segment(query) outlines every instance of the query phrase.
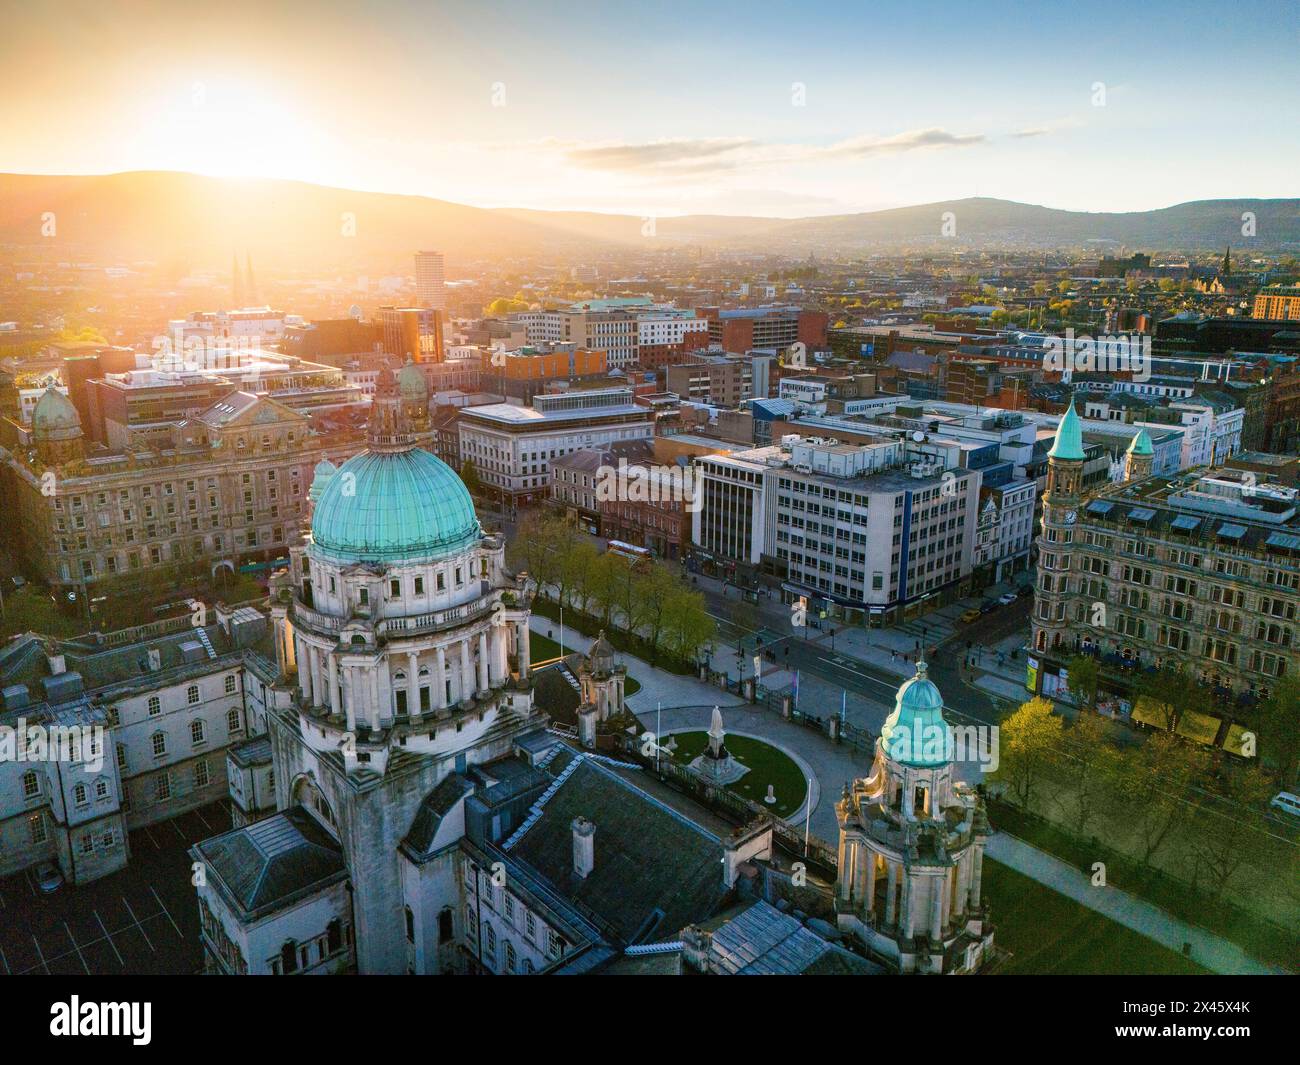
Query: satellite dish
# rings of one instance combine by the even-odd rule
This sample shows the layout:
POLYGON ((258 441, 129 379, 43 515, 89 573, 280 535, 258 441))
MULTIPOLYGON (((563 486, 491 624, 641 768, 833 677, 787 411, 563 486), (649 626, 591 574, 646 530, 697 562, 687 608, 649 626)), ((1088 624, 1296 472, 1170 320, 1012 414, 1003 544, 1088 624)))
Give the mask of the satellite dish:
POLYGON ((914 442, 920 443, 925 441, 925 432, 918 430, 912 433, 912 438, 914 442))

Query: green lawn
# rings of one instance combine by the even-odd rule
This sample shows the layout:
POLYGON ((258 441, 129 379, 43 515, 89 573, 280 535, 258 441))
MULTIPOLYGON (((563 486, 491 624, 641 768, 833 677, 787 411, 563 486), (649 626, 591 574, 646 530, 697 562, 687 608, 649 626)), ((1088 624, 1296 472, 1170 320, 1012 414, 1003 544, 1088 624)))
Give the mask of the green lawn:
POLYGON ((48 594, 30 585, 20 589, 13 589, 11 584, 5 591, 3 617, 0 621, 0 636, 5 638, 26 631, 30 631, 59 638, 66 638, 81 635, 89 631, 91 627, 79 613, 74 615, 65 614, 58 609, 48 594))
MULTIPOLYGON (((558 642, 542 634, 533 631, 530 635, 530 665, 555 659, 560 656, 560 647, 558 642)), ((625 680, 624 693, 625 698, 634 695, 641 690, 642 684, 629 674, 625 680)), ((564 650, 566 655, 572 653, 576 648, 566 644, 564 650)))
POLYGON ((1011 952, 1012 957, 996 970, 1000 974, 1033 975, 1077 974, 1090 975, 1203 975, 1206 971, 1186 958, 1089 909, 1079 903, 999 863, 986 858, 983 866, 982 891, 990 905, 996 945, 1011 952))
MULTIPOLYGON (((761 804, 779 817, 788 817, 802 806, 807 792, 807 783, 802 772, 793 760, 778 749, 761 741, 741 736, 727 735, 725 745, 735 758, 751 770, 727 789, 761 804), (764 803, 769 783, 774 786, 775 804, 764 803)), ((706 731, 674 732, 672 736, 676 743, 675 760, 687 765, 707 748, 708 738, 706 731)))

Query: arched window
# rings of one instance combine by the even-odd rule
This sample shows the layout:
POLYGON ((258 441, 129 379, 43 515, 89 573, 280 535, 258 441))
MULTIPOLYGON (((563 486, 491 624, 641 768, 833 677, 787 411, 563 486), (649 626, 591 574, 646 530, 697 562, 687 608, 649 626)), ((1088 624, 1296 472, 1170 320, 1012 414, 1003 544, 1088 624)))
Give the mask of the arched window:
POLYGON ((167 745, 166 734, 161 731, 152 734, 151 739, 152 750, 155 757, 160 757, 166 754, 167 745))
POLYGON ((296 946, 295 942, 291 940, 287 940, 283 945, 280 952, 280 960, 282 972, 287 974, 296 972, 298 967, 296 946))
POLYGON ((497 943, 495 929, 490 923, 485 926, 485 961, 491 966, 495 968, 497 943))
POLYGON ((88 799, 88 792, 86 786, 81 783, 77 783, 74 787, 73 791, 74 801, 77 805, 83 805, 87 803, 88 799))
POLYGON ((197 704, 200 700, 200 693, 198 685, 190 685, 187 689, 187 702, 192 705, 197 704))
POLYGON ((242 728, 239 713, 237 709, 230 709, 227 714, 228 732, 232 734, 240 732, 242 728))
POLYGON ((203 720, 195 720, 191 722, 191 730, 192 742, 196 745, 203 744, 205 737, 205 728, 203 720))
POLYGON ((405 906, 404 911, 406 931, 406 935, 408 942, 414 943, 415 939, 414 919, 413 912, 409 906, 405 906))
POLYGON ((22 785, 24 798, 30 798, 40 795, 41 792, 39 780, 37 773, 33 771, 28 771, 23 774, 22 779, 22 785))
POLYGON ((453 913, 450 907, 446 907, 438 914, 438 931, 439 943, 446 943, 451 941, 454 934, 453 917, 453 913))
POLYGON ((517 961, 515 949, 512 942, 507 941, 505 948, 505 961, 506 971, 513 974, 515 972, 517 961))
POLYGON ((95 791, 97 799, 107 798, 109 794, 109 788, 108 783, 105 779, 101 778, 95 781, 95 791))
POLYGON ((159 697, 155 696, 150 696, 147 704, 149 716, 157 716, 161 711, 161 705, 159 697))

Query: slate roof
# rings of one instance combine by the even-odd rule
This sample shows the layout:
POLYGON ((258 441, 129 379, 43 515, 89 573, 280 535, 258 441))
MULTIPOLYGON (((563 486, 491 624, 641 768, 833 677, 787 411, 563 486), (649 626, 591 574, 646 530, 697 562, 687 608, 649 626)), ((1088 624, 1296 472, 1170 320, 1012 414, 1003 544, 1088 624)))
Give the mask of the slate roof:
POLYGON ((412 825, 403 843, 418 857, 428 856, 444 817, 454 809, 457 804, 475 790, 475 783, 459 773, 450 773, 423 800, 413 820, 412 825))
POLYGON ((783 913, 764 901, 759 901, 723 923, 712 932, 709 964, 725 975, 761 975, 836 974, 877 975, 885 973, 883 968, 820 937, 792 916, 783 913))
POLYGON ((626 944, 663 938, 714 914, 728 893, 723 877, 721 839, 707 832, 589 758, 583 758, 546 802, 530 828, 514 843, 510 853, 550 881, 560 893, 600 916, 626 944), (584 879, 573 872, 572 821, 582 815, 595 823, 594 870, 584 879))
POLYGON ((190 854, 205 865, 210 879, 247 920, 257 918, 347 875, 340 846, 303 807, 297 806, 263 820, 197 843, 190 854))

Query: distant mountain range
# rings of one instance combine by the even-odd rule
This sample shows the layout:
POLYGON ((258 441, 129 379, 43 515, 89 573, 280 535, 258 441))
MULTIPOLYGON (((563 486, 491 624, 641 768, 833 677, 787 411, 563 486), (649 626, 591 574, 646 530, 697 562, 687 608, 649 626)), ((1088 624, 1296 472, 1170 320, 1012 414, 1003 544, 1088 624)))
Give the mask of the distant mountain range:
POLYGON ((974 198, 864 213, 794 219, 705 215, 657 219, 650 236, 640 217, 594 213, 479 208, 418 196, 352 191, 287 180, 214 178, 178 172, 132 172, 97 176, 0 175, 0 243, 40 245, 52 240, 69 248, 129 259, 181 258, 221 265, 236 250, 252 249, 259 262, 352 263, 387 258, 403 262, 419 247, 440 248, 454 261, 607 246, 650 249, 657 243, 791 254, 831 254, 962 246, 1083 247, 1095 242, 1115 242, 1146 251, 1232 248, 1300 249, 1300 199, 1200 200, 1156 210, 1127 213, 1074 212, 990 198, 974 198), (52 213, 55 237, 42 237, 42 226, 52 213), (1253 216, 1253 236, 1243 234, 1243 214, 1253 216))

